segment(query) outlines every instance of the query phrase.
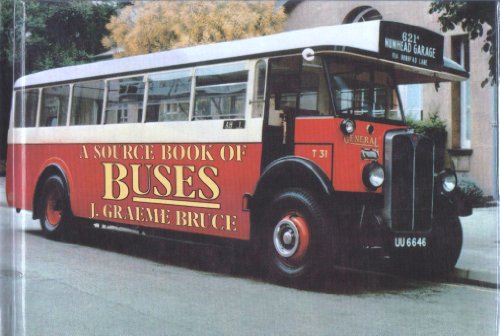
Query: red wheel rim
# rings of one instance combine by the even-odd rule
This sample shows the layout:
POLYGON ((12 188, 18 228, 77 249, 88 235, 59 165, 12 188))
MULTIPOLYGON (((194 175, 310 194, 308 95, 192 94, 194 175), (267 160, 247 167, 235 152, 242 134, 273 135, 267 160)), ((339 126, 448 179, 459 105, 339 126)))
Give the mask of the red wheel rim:
POLYGON ((309 227, 306 221, 303 217, 295 215, 291 215, 290 220, 294 222, 299 232, 300 240, 298 248, 294 255, 291 258, 292 261, 298 261, 302 260, 305 256, 309 248, 310 238, 310 234, 309 227))
POLYGON ((56 189, 50 191, 47 197, 46 212, 46 217, 48 224, 54 227, 58 225, 61 219, 62 215, 62 210, 60 205, 61 201, 61 192, 56 189))
POLYGON ((276 251, 280 257, 287 263, 296 264, 300 263, 304 258, 309 250, 310 240, 310 232, 309 227, 305 218, 297 213, 285 215, 278 223, 275 228, 273 236, 273 240, 276 251))

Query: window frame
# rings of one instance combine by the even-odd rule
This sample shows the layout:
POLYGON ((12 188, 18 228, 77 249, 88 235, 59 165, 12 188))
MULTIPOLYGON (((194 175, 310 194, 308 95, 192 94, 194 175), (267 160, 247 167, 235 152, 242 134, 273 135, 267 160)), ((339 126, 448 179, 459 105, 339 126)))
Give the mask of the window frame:
POLYGON ((16 129, 25 128, 33 128, 38 127, 38 123, 40 107, 41 97, 41 88, 35 88, 27 89, 21 88, 21 89, 13 91, 12 100, 12 109, 11 128, 18 128, 16 129), (30 91, 36 91, 36 107, 34 115, 34 124, 31 126, 26 126, 26 115, 25 110, 20 113, 23 121, 22 125, 16 127, 17 116, 20 116, 17 112, 18 106, 16 97, 19 92, 21 99, 21 109, 23 104, 24 99, 24 95, 30 91))
POLYGON ((406 117, 396 79, 394 74, 394 70, 389 67, 380 66, 379 64, 367 62, 347 62, 348 59, 333 56, 331 57, 325 57, 325 61, 328 64, 325 67, 325 71, 328 77, 330 87, 332 103, 334 111, 333 114, 336 117, 346 118, 347 117, 355 119, 366 120, 373 122, 378 122, 393 125, 406 125, 406 117), (373 97, 375 93, 375 84, 373 78, 376 71, 387 74, 392 80, 392 89, 396 96, 399 112, 401 115, 401 119, 397 120, 398 119, 379 118, 366 115, 358 115, 352 114, 344 115, 339 113, 340 109, 336 102, 334 88, 335 90, 335 85, 332 80, 327 66, 338 62, 352 64, 359 63, 367 68, 364 70, 370 74, 370 93, 373 97))
POLYGON ((247 119, 249 115, 250 95, 255 88, 250 81, 251 77, 251 60, 242 60, 233 62, 217 63, 195 67, 193 68, 192 95, 192 103, 190 109, 190 116, 189 121, 232 120, 247 119), (220 117, 216 119, 211 118, 209 119, 200 118, 198 119, 195 114, 196 104, 196 89, 200 87, 214 87, 227 86, 229 85, 245 85, 245 90, 243 102, 243 112, 241 116, 236 115, 236 116, 228 118, 219 118, 225 116, 220 114, 220 117), (238 67, 239 64, 242 68, 235 71, 229 71, 218 74, 216 71, 215 75, 222 75, 242 71, 246 71, 246 80, 242 82, 235 82, 219 84, 213 84, 198 86, 197 76, 208 76, 205 74, 198 75, 196 72, 211 68, 225 68, 232 66, 238 67), (249 91, 249 86, 252 89, 249 91))
MULTIPOLYGON (((39 88, 40 93, 39 94, 39 101, 38 112, 37 127, 63 127, 68 126, 68 125, 70 114, 71 107, 70 102, 70 98, 72 94, 71 88, 72 90, 71 84, 67 83, 65 84, 61 84, 45 86, 39 88), (42 125, 40 124, 42 116, 42 107, 44 95, 44 90, 45 90, 56 87, 64 87, 67 86, 68 88, 67 106, 66 111, 66 119, 64 124, 60 125, 59 124, 55 125, 42 125)), ((58 118, 57 118, 59 121, 59 117, 60 111, 58 111, 58 118)))
MULTIPOLYGON (((124 76, 120 76, 107 78, 104 79, 105 83, 105 99, 103 103, 103 107, 101 125, 110 125, 131 124, 144 123, 144 119, 145 111, 144 109, 146 105, 146 100, 147 94, 146 96, 147 89, 146 85, 147 83, 146 79, 148 74, 146 73, 142 73, 138 74, 124 76), (144 88, 142 96, 142 105, 140 108, 142 111, 141 120, 136 122, 118 123, 120 122, 112 123, 106 123, 107 110, 108 106, 108 99, 109 87, 108 83, 112 81, 130 78, 134 78, 135 77, 142 77, 142 81, 144 84, 144 88)), ((118 105, 122 104, 121 102, 117 102, 118 105)))
MULTIPOLYGON (((194 67, 188 67, 186 68, 172 69, 168 70, 160 71, 149 73, 145 75, 145 93, 144 102, 145 102, 143 110, 145 111, 143 114, 143 123, 179 122, 191 121, 190 115, 191 116, 192 103, 193 89, 193 81, 195 80, 194 73, 194 67), (177 73, 185 72, 189 74, 188 78, 191 80, 190 86, 189 99, 189 106, 187 118, 186 120, 171 120, 159 121, 161 120, 155 121, 146 121, 147 109, 149 101, 149 91, 150 87, 149 82, 149 77, 153 76, 172 73, 177 73)), ((181 78, 187 78, 185 77, 178 77, 181 78)))
POLYGON ((70 114, 68 120, 68 126, 88 126, 101 125, 103 120, 102 115, 104 112, 106 97, 106 79, 90 79, 92 80, 87 80, 75 82, 71 84, 70 101, 70 114), (74 98, 75 86, 86 83, 90 83, 92 82, 101 82, 103 85, 103 91, 102 104, 99 111, 101 114, 100 118, 97 118, 96 123, 88 124, 73 124, 71 123, 71 119, 73 116, 74 111, 73 110, 73 102, 74 98))

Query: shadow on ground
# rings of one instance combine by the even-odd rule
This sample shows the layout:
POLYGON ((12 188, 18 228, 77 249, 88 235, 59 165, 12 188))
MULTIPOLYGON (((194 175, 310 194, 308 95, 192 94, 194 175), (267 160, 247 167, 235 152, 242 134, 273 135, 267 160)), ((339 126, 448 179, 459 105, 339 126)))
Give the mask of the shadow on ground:
MULTIPOLYGON (((230 276, 272 283, 260 270, 256 258, 246 258, 244 250, 227 247, 203 245, 118 231, 103 229, 86 229, 77 237, 65 238, 66 243, 77 244, 145 259, 161 264, 181 267, 199 271, 208 272, 222 276, 230 276)), ((384 293, 410 290, 434 286, 435 283, 424 281, 417 281, 399 276, 383 265, 379 265, 372 260, 368 259, 357 263, 357 268, 339 268, 323 273, 319 276, 301 282, 279 283, 273 284, 309 291, 337 294, 350 295, 369 293, 384 293)), ((43 237, 42 230, 30 230, 26 233, 43 237)))

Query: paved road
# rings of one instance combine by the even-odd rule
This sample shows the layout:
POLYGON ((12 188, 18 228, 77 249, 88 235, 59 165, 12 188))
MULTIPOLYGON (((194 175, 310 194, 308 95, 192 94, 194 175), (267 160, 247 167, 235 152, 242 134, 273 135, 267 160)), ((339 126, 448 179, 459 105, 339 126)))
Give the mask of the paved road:
POLYGON ((231 253, 226 250, 163 241, 117 232, 97 231, 76 242, 54 242, 43 238, 37 222, 32 221, 26 211, 18 215, 10 209, 0 207, 2 255, 0 267, 2 286, 2 334, 9 335, 13 326, 18 335, 286 335, 496 335, 496 294, 494 290, 471 286, 405 280, 392 277, 361 273, 349 273, 336 280, 327 280, 308 290, 289 288, 263 282, 251 268, 230 262, 231 253), (16 255, 10 252, 15 245, 16 255), (11 316, 17 317, 11 324, 11 316))

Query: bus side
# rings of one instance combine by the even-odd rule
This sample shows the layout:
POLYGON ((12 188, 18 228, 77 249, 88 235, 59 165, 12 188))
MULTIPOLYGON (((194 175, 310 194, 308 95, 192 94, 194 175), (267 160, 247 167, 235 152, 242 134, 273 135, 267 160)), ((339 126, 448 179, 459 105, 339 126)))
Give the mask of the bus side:
MULTIPOLYGON (((240 62, 236 64, 208 66, 188 70, 150 74, 137 80, 139 76, 54 86, 16 92, 9 138, 7 191, 9 206, 33 211, 38 216, 37 201, 40 197, 44 182, 50 175, 59 174, 66 182, 73 215, 97 222, 111 222, 241 239, 250 239, 250 218, 243 205, 244 194, 252 192, 260 175, 261 161, 262 112, 256 110, 263 107, 253 88, 256 62, 240 62)), ((258 66, 265 74, 265 63, 258 66)))

